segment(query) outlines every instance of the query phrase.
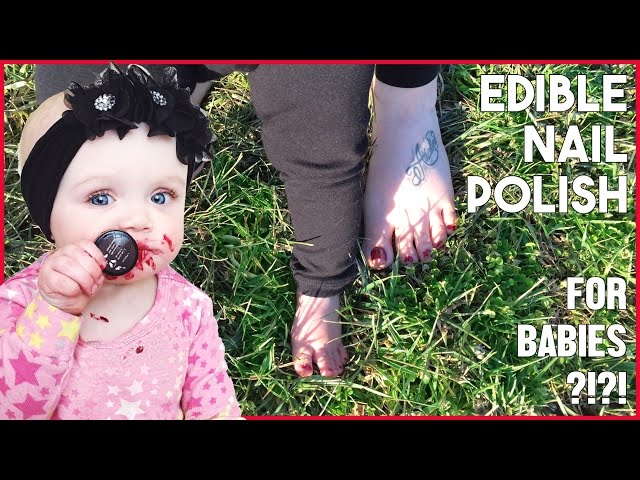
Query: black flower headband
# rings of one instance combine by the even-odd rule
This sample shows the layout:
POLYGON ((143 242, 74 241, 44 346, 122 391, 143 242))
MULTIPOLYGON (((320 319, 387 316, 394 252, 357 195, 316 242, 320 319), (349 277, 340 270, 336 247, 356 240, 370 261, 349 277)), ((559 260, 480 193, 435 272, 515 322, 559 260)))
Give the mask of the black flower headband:
POLYGON ((210 147, 215 138, 203 113, 190 102, 189 90, 178 87, 175 67, 165 67, 161 82, 155 81, 145 69, 136 65, 130 65, 125 73, 112 63, 110 68, 103 72, 95 83, 84 88, 73 81, 65 93, 65 104, 71 109, 64 112, 61 118, 38 140, 30 153, 21 173, 21 185, 22 193, 33 220, 40 227, 47 239, 51 240, 50 215, 60 182, 67 168, 84 142, 103 136, 107 130, 115 130, 121 140, 140 123, 146 123, 150 126, 148 136, 167 135, 176 138, 176 153, 179 161, 188 166, 187 179, 187 188, 198 163, 211 158, 210 147))

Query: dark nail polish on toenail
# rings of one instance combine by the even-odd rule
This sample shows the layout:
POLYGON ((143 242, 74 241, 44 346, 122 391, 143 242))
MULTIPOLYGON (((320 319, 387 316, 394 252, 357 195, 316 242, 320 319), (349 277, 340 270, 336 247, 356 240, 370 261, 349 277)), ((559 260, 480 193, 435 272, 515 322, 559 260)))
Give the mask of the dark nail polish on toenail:
POLYGON ((414 261, 413 257, 409 255, 408 255, 404 257, 404 263, 407 264, 413 263, 414 261))
POLYGON ((451 231, 455 231, 457 227, 456 225, 448 225, 446 226, 447 230, 451 231))
POLYGON ((372 249, 371 254, 371 261, 380 260, 385 263, 387 259, 385 250, 381 247, 376 247, 372 249))
POLYGON ((425 258, 430 256, 432 251, 431 249, 427 249, 423 251, 423 257, 425 257, 425 258))

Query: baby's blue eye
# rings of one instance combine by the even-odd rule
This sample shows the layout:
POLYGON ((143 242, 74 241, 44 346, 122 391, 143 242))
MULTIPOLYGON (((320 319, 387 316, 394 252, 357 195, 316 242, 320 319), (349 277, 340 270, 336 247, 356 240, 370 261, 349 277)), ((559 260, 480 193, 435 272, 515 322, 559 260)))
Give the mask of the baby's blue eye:
POLYGON ((109 195, 105 194, 100 194, 94 196, 90 198, 91 203, 94 205, 100 205, 98 206, 108 205, 110 202, 111 198, 109 195))
POLYGON ((155 193, 151 198, 152 202, 156 203, 157 204, 164 204, 166 201, 166 194, 164 193, 155 193))

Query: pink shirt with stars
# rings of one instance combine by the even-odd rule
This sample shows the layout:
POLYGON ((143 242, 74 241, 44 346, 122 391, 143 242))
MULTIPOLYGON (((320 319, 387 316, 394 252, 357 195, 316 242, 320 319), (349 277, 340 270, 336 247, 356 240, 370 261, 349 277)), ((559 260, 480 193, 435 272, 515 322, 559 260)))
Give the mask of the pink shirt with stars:
POLYGON ((155 303, 145 317, 130 330, 111 342, 84 342, 79 336, 82 319, 49 305, 38 293, 37 280, 42 258, 0 286, 0 419, 199 419, 237 417, 241 415, 224 358, 224 346, 219 337, 210 298, 170 267, 158 272, 158 284, 155 303))

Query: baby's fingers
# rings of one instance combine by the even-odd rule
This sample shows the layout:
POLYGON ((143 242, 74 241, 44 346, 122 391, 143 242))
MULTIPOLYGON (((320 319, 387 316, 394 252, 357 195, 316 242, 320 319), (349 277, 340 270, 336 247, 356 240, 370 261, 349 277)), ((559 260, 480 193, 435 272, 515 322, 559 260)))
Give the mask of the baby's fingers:
POLYGON ((73 297, 79 295, 81 290, 90 296, 94 294, 104 279, 100 268, 95 259, 86 252, 81 246, 75 245, 68 245, 54 253, 48 257, 43 268, 43 282, 50 292, 55 292, 73 297), (72 288, 66 280, 63 284, 64 292, 58 287, 58 283, 60 276, 65 277, 69 280, 76 283, 77 288, 72 288))
POLYGON ((62 257, 51 263, 50 268, 52 272, 48 279, 48 283, 52 290, 69 297, 73 297, 79 295, 82 291, 87 295, 91 296, 97 291, 98 283, 90 273, 77 260, 71 260, 67 257, 62 257), (65 278, 60 284, 60 288, 56 281, 60 281, 61 276, 65 278), (69 282, 75 283, 76 288, 73 288, 69 282), (64 292, 61 288, 65 288, 64 292))
POLYGON ((69 253, 74 256, 82 266, 93 278, 96 282, 103 281, 103 274, 102 270, 106 267, 106 262, 103 254, 94 243, 87 241, 81 241, 69 246, 73 250, 69 253))
POLYGON ((71 299, 76 298, 82 294, 83 290, 80 284, 75 280, 67 275, 67 273, 61 273, 52 268, 47 276, 43 280, 40 288, 43 294, 48 297, 52 295, 56 298, 60 299, 64 298, 71 299))

